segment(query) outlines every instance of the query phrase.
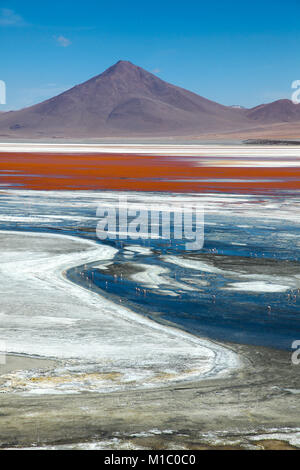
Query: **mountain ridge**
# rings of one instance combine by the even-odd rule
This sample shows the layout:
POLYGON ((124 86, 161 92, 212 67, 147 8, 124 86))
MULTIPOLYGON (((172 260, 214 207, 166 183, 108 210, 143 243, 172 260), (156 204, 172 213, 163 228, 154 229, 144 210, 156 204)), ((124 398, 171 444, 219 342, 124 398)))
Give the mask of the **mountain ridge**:
POLYGON ((228 132, 249 129, 259 125, 300 121, 300 107, 287 100, 280 100, 249 109, 222 105, 189 91, 164 81, 155 75, 128 61, 120 60, 100 74, 60 94, 35 105, 16 111, 0 113, 0 135, 4 133, 11 136, 46 137, 81 137, 132 136, 191 135, 228 132))

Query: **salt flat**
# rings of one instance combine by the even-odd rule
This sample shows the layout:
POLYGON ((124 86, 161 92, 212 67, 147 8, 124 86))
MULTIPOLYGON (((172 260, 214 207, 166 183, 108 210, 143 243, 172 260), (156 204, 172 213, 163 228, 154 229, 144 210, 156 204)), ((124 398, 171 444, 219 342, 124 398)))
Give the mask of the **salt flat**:
POLYGON ((261 157, 265 158, 282 157, 291 157, 300 158, 300 147, 296 147, 285 145, 265 145, 261 146, 257 145, 248 145, 196 144, 182 144, 178 143, 174 144, 152 143, 153 144, 141 143, 121 143, 109 144, 101 143, 97 144, 91 143, 41 143, 24 142, 20 143, 0 143, 0 153, 3 152, 13 153, 17 152, 21 153, 25 152, 36 153, 58 153, 69 154, 76 153, 80 154, 97 153, 153 155, 196 156, 214 156, 235 158, 246 157, 261 157))

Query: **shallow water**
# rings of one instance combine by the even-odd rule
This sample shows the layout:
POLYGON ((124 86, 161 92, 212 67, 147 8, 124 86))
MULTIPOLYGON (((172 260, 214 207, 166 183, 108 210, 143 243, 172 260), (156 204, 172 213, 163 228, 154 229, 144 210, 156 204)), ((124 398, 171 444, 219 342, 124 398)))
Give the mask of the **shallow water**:
MULTIPOLYGON (((116 247, 119 251, 111 264, 96 262, 68 271, 69 278, 91 289, 99 289, 99 293, 112 299, 160 322, 175 325, 194 334, 219 340, 267 346, 282 349, 290 349, 293 341, 300 338, 300 312, 299 303, 300 281, 300 248, 298 216, 300 205, 300 197, 288 194, 272 196, 258 196, 174 195, 143 193, 128 193, 129 200, 144 207, 149 203, 163 203, 167 201, 178 202, 184 198, 199 202, 203 205, 205 214, 205 246, 199 251, 187 251, 184 240, 133 240, 104 242, 116 247)), ((97 205, 116 205, 118 193, 102 192, 53 192, 9 191, 0 193, 0 229, 65 233, 85 238, 96 240, 95 228, 99 219, 96 215, 97 205)))

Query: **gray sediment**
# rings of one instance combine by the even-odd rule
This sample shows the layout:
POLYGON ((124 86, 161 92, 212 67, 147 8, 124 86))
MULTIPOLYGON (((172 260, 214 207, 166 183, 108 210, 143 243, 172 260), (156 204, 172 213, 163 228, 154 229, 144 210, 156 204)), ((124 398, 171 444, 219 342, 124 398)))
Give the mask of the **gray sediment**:
MULTIPOLYGON (((0 443, 1 447, 18 446, 23 447, 35 445, 42 446, 72 445, 76 447, 80 442, 83 447, 94 441, 110 442, 113 449, 117 439, 117 448, 138 448, 159 449, 182 448, 191 449, 215 447, 246 448, 260 435, 277 432, 297 432, 299 424, 299 399, 300 385, 299 366, 292 365, 290 353, 258 347, 235 345, 227 345, 246 359, 244 368, 232 373, 230 377, 184 383, 153 389, 120 391, 111 393, 84 393, 73 395, 58 395, 34 396, 8 393, 1 395, 0 433, 0 443)), ((282 448, 290 447, 277 438, 267 442, 275 448, 281 443, 282 448)), ((265 447, 260 440, 257 448, 265 447)))

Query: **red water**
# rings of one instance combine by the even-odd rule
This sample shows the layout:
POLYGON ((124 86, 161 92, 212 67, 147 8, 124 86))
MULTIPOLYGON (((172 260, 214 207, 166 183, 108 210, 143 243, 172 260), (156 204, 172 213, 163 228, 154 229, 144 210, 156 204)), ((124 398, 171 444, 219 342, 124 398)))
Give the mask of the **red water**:
POLYGON ((236 166, 238 161, 229 157, 195 157, 155 156, 146 156, 122 154, 75 154, 15 153, 0 153, 0 186, 40 190, 85 190, 89 189, 147 191, 194 192, 257 192, 273 190, 293 190, 300 189, 300 167, 267 167, 258 165, 254 167, 236 166), (222 167, 216 162, 222 160, 222 167), (204 181, 208 179, 214 181, 204 181))

